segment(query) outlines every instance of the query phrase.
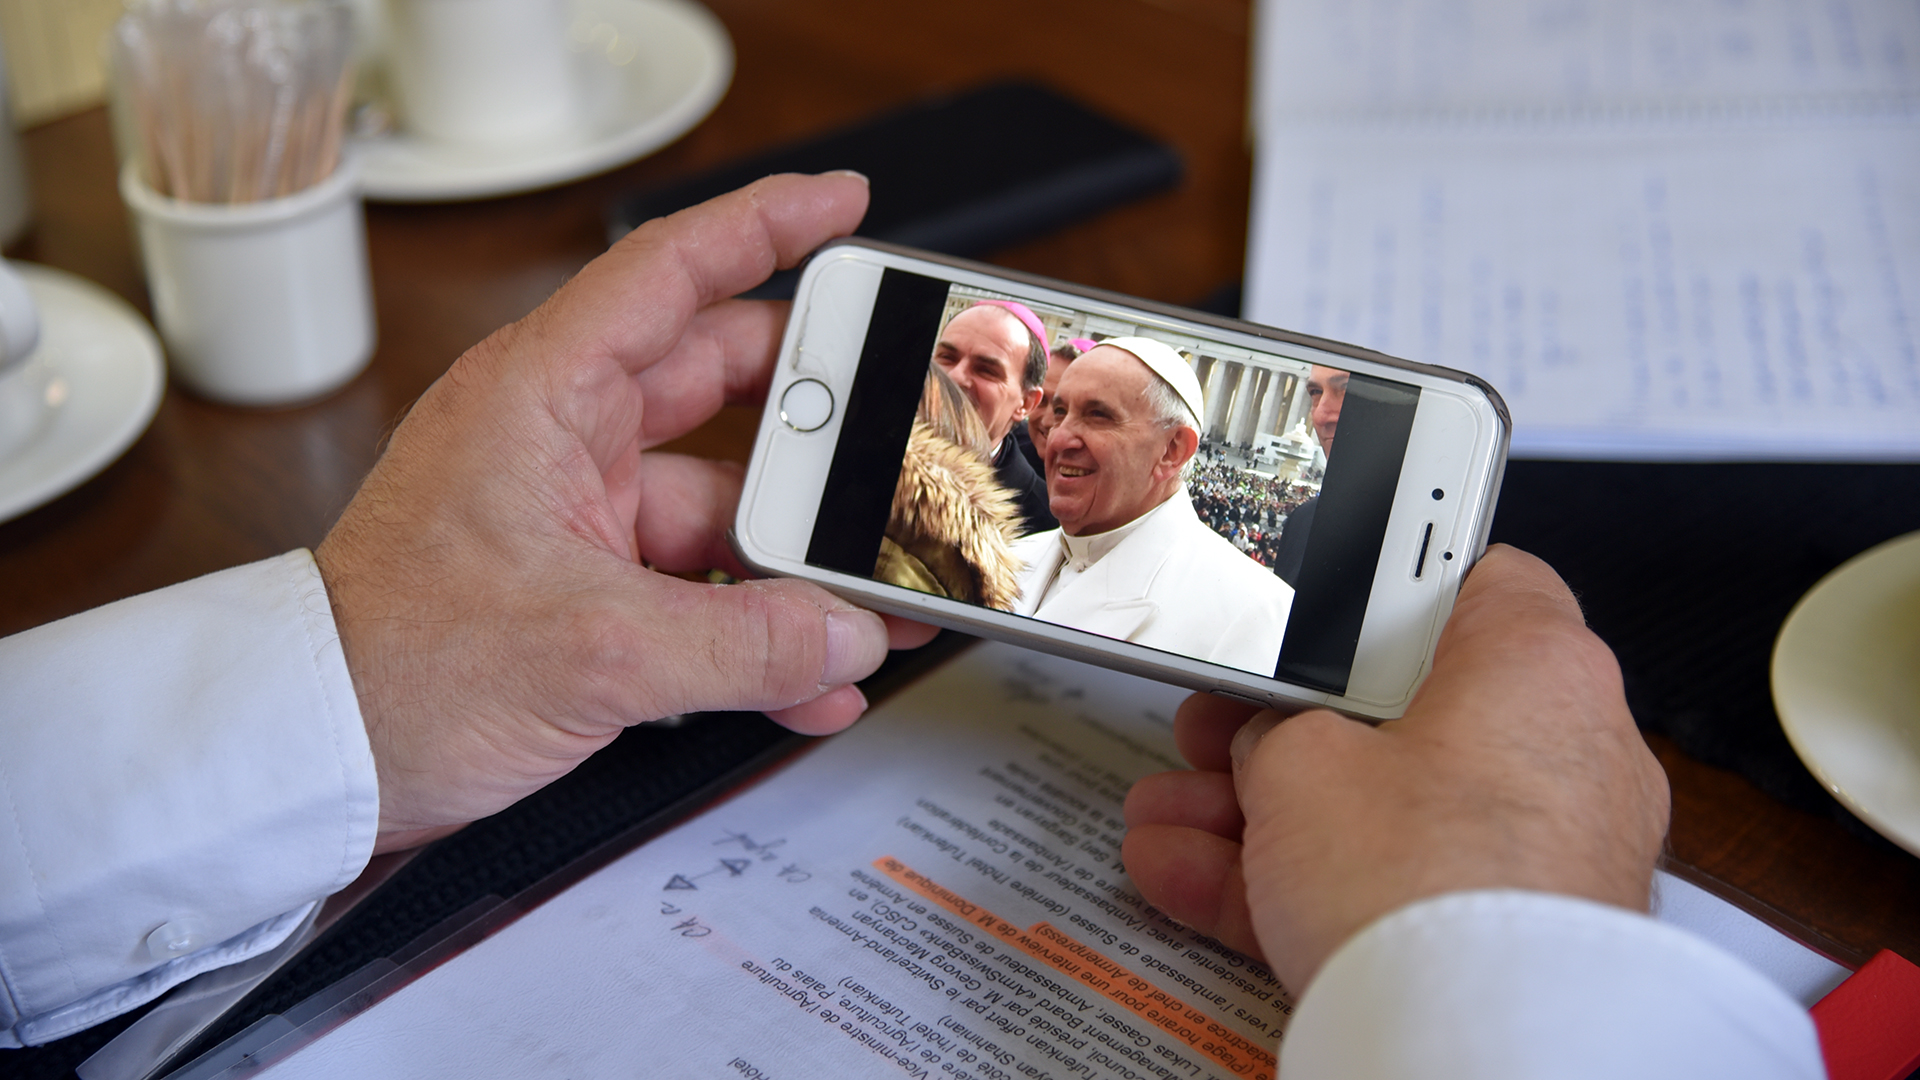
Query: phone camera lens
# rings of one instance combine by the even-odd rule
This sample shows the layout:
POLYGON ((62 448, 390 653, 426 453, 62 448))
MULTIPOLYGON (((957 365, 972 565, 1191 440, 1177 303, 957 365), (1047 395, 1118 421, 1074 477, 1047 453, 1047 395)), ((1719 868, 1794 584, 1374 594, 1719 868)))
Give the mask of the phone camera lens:
POLYGON ((1431 494, 1432 499, 1436 501, 1441 500, 1444 496, 1444 491, 1439 488, 1434 488, 1431 494))
POLYGON ((1451 561, 1453 557, 1453 553, 1449 551, 1443 553, 1442 558, 1446 561, 1451 561))

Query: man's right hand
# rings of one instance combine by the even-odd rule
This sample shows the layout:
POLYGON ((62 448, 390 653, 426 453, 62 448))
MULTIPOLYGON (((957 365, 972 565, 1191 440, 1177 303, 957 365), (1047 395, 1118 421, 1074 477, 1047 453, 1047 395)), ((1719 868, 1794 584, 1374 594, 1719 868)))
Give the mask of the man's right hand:
POLYGON ((1469 889, 1516 888, 1567 894, 1643 911, 1668 820, 1669 798, 1664 774, 1633 725, 1612 653, 1586 628, 1573 596, 1548 566, 1517 550, 1495 546, 1469 574, 1436 652, 1432 671, 1403 718, 1374 727, 1322 709, 1288 717, 1202 694, 1187 699, 1175 722, 1181 750, 1197 771, 1147 776, 1128 795, 1123 860, 1147 899, 1173 917, 1267 962, 1297 996, 1336 948, 1367 924, 1418 899, 1469 889))

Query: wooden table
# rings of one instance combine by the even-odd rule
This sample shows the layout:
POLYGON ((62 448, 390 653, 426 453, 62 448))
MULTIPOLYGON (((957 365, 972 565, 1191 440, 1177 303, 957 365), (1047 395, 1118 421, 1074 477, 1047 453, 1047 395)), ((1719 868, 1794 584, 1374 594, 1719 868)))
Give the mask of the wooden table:
MULTIPOLYGON (((603 210, 615 196, 922 96, 1012 74, 1041 77, 1106 112, 1178 146, 1189 167, 1184 187, 996 256, 1004 265, 1170 302, 1193 302, 1241 275, 1251 163, 1244 143, 1249 14, 1242 0, 977 0, 964 4, 901 4, 875 0, 708 0, 735 38, 739 67, 731 92, 708 121, 674 146, 625 169, 554 190, 498 200, 438 206, 369 206, 367 215, 381 344, 368 372, 318 405, 283 411, 234 410, 169 390, 153 426, 122 459, 73 493, 0 528, 0 635, 134 594, 320 540, 377 455, 383 433, 459 354, 501 324, 524 314, 603 248, 603 210)), ((1863 842, 1832 821, 1782 807, 1737 776, 1696 763, 1655 738, 1674 787, 1673 855, 1861 957, 1885 946, 1920 959, 1920 860, 1863 842)), ((39 127, 25 136, 40 214, 35 232, 8 254, 61 267, 95 280, 149 311, 119 197, 105 117, 98 109, 39 127)), ((731 408, 677 448, 743 460, 756 414, 731 408)))

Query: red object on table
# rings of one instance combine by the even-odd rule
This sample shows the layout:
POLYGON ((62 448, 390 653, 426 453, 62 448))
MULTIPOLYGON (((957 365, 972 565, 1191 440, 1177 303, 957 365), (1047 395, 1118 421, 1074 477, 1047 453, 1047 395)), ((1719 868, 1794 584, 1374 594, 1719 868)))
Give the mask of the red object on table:
POLYGON ((1920 1064, 1920 968, 1890 950, 1884 950, 1812 1007, 1811 1014, 1818 1031, 1830 1080, 1905 1080, 1920 1064))

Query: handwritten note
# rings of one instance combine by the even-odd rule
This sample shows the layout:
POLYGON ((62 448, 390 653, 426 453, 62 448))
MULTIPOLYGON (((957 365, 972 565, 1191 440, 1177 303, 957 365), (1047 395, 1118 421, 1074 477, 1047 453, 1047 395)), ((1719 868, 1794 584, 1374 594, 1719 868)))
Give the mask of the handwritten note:
POLYGON ((1820 4, 1732 4, 1711 0, 1558 0, 1511 4, 1474 0, 1288 1, 1262 7, 1254 218, 1247 276, 1248 317, 1483 374, 1504 394, 1515 419, 1515 455, 1627 458, 1920 459, 1920 6, 1843 0, 1820 4))
MULTIPOLYGON (((1136 777, 1178 767, 1170 720, 1184 691, 999 645, 977 648, 764 782, 619 860, 269 1069, 272 1078, 688 1076, 782 1078, 900 1076, 995 1080, 1029 1077, 1271 1078, 1292 999, 1261 964, 1174 924, 1143 903, 1118 863, 1122 799, 1136 777)), ((1840 970, 1706 894, 1680 886, 1671 905, 1695 926, 1728 925, 1746 934, 1742 954, 1825 990, 1840 970)))

